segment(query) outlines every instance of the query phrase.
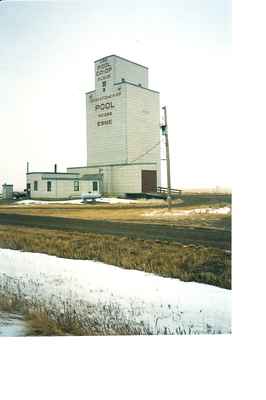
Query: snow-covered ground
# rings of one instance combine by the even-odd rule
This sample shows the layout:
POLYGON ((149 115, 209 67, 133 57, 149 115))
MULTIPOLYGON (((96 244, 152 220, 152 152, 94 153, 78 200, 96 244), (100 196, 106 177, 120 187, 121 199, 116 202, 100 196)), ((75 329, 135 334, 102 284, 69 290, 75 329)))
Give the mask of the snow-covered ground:
MULTIPOLYGON (((64 200, 60 201, 56 201, 50 200, 51 201, 39 200, 28 199, 26 200, 20 200, 16 202, 15 203, 16 207, 18 205, 37 205, 58 204, 84 204, 82 200, 83 199, 64 200)), ((131 203, 135 203, 135 200, 123 199, 115 198, 103 197, 95 200, 98 203, 103 203, 116 204, 120 203, 124 204, 131 203)))
POLYGON ((165 278, 135 270, 127 270, 102 263, 88 260, 76 260, 59 258, 43 254, 22 252, 14 250, 0 249, 0 279, 5 277, 19 281, 22 294, 29 297, 34 296, 50 304, 52 299, 60 298, 69 299, 74 303, 85 301, 94 304, 115 304, 138 323, 142 323, 155 333, 177 333, 181 331, 188 333, 231 333, 231 291, 204 284, 183 282, 177 279, 165 278))
POLYGON ((11 337, 18 336, 25 336, 26 332, 26 326, 22 319, 23 318, 19 315, 11 313, 3 312, 0 311, 0 336, 9 336, 7 337, 13 336, 11 337))
POLYGON ((173 209, 173 210, 169 212, 168 209, 162 209, 154 210, 144 213, 143 216, 148 217, 162 218, 163 217, 173 217, 185 216, 201 214, 219 214, 226 215, 231 213, 231 208, 229 207, 223 207, 219 208, 208 208, 188 209, 190 210, 182 209, 177 209, 179 210, 173 209))

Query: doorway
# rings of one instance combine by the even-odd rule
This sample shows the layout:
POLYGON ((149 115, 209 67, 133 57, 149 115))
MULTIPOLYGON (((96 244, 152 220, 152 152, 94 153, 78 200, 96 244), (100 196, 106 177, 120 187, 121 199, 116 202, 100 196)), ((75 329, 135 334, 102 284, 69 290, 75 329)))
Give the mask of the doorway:
POLYGON ((142 193, 146 193, 157 192, 157 171, 153 170, 142 170, 142 193))

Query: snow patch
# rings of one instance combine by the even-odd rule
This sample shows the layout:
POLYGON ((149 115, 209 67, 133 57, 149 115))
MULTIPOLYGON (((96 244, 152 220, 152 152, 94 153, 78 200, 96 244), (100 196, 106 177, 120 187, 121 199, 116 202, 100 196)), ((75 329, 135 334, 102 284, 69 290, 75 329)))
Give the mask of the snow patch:
POLYGON ((74 302, 85 301, 95 304, 118 304, 125 311, 130 310, 130 316, 134 315, 136 322, 142 322, 155 333, 176 333, 178 329, 187 332, 191 331, 197 333, 231 333, 231 291, 208 285, 191 282, 183 282, 177 279, 165 278, 139 271, 122 269, 118 267, 88 260, 76 260, 59 258, 43 254, 23 252, 5 249, 0 249, 0 281, 2 275, 19 281, 21 289, 25 296, 37 296, 48 303, 53 297, 70 298, 74 302))
MULTIPOLYGON (((83 199, 64 200, 60 201, 56 201, 50 200, 51 201, 40 200, 36 200, 28 199, 26 200, 22 200, 15 202, 16 206, 19 205, 37 205, 58 204, 84 204, 82 200, 83 199)), ((133 200, 114 198, 99 198, 95 200, 98 203, 107 203, 112 204, 125 203, 123 204, 131 203, 135 203, 135 201, 133 200)), ((90 202, 86 203, 89 204, 89 203, 90 202)))
POLYGON ((222 207, 220 208, 202 208, 186 210, 178 210, 174 209, 170 212, 166 209, 164 209, 154 210, 143 214, 143 216, 150 217, 159 217, 157 218, 164 217, 173 217, 184 216, 202 214, 221 214, 226 215, 231 213, 231 208, 229 207, 222 207))

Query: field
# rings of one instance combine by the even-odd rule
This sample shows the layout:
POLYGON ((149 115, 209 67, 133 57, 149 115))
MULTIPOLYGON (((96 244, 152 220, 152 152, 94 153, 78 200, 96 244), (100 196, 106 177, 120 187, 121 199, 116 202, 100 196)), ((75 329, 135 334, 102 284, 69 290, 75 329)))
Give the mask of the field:
MULTIPOLYGON (((155 274, 162 277, 177 278, 185 282, 197 282, 231 290, 231 258, 229 234, 231 230, 231 196, 195 195, 182 197, 182 202, 175 202, 172 212, 168 212, 165 201, 139 201, 135 203, 128 203, 85 205, 56 203, 52 204, 0 204, 0 248, 5 249, 21 250, 27 252, 42 253, 66 259, 92 260, 120 267, 126 270, 137 270, 155 274), (44 223, 43 227, 6 225, 1 220, 1 214, 3 219, 9 216, 28 217, 27 221, 32 217, 56 217, 57 224, 50 230, 44 223), (97 226, 109 223, 115 231, 119 226, 126 227, 127 234, 102 234, 90 232, 90 225, 82 232, 75 228, 74 221, 79 221, 97 226), (185 236, 178 241, 173 238, 169 240, 163 240, 153 237, 153 232, 160 232, 159 237, 171 230, 185 236), (219 245, 219 237, 227 238, 229 245, 219 245), (132 232, 138 225, 140 234, 133 237, 132 232), (187 243, 185 237, 187 233, 192 235, 187 243), (193 237, 198 238, 193 243, 193 237), (216 237, 214 241, 209 240, 216 237)), ((2 289, 0 309, 8 311, 21 311, 30 322, 32 332, 39 334, 63 334, 67 332, 79 335, 81 321, 76 325, 66 326, 65 322, 60 325, 61 318, 59 312, 56 323, 47 317, 48 309, 43 308, 31 313, 27 312, 27 302, 18 296, 6 297, 2 289)), ((103 328, 100 316, 106 313, 107 307, 112 327, 111 331, 119 334, 150 333, 150 327, 144 330, 138 325, 127 323, 121 307, 114 304, 110 307, 99 304, 95 306, 89 305, 94 319, 96 314, 100 324, 94 334, 109 334, 103 328)), ((90 330, 81 331, 92 335, 92 321, 90 321, 90 330)))
POLYGON ((79 204, 54 203, 48 204, 33 204, 13 203, 9 205, 0 202, 0 213, 7 213, 44 216, 52 216, 66 218, 73 218, 89 220, 100 220, 130 222, 155 223, 168 223, 181 225, 184 224, 194 224, 202 226, 214 226, 219 225, 222 227, 227 225, 230 219, 226 217, 208 213, 194 215, 190 216, 187 211, 195 209, 212 208, 219 208, 231 205, 231 195, 202 195, 183 195, 181 199, 173 201, 173 208, 171 213, 168 213, 166 202, 162 200, 146 200, 129 203, 125 203, 121 199, 121 203, 111 204, 98 203, 85 205, 79 204))
POLYGON ((182 227, 185 235, 186 229, 193 234, 198 231, 200 235, 218 236, 230 231, 231 217, 230 213, 217 213, 216 210, 222 210, 230 205, 230 196, 213 195, 183 196, 181 202, 176 202, 170 214, 164 202, 153 201, 121 204, 76 205, 70 204, 28 205, 20 204, 1 207, 0 213, 42 216, 54 216, 62 218, 62 229, 45 229, 45 224, 41 229, 37 228, 11 227, 0 225, 0 247, 45 253, 67 258, 86 259, 97 260, 130 269, 138 269, 164 276, 177 278, 187 281, 193 281, 202 282, 226 288, 231 288, 231 276, 230 253, 215 246, 203 246, 200 240, 189 245, 165 240, 150 240, 145 240, 145 236, 140 234, 140 238, 131 238, 130 223, 140 223, 144 224, 139 231, 149 231, 149 227, 145 228, 146 224, 159 224, 162 233, 172 226, 182 227), (63 221, 73 217, 83 220, 95 221, 95 226, 100 225, 100 221, 117 221, 125 224, 129 231, 128 236, 120 236, 101 234, 77 232, 74 228, 68 232, 75 223, 71 221, 68 231, 63 221))

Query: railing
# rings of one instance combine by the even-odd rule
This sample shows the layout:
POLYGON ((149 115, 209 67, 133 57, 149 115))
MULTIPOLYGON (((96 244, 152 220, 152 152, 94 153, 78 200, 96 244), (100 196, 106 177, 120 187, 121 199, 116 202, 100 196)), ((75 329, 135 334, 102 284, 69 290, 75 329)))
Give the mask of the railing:
MULTIPOLYGON (((182 190, 178 189, 175 189, 171 188, 170 190, 170 194, 177 195, 182 195, 182 190)), ((166 194, 168 193, 168 189, 166 187, 162 187, 160 186, 158 187, 157 188, 157 192, 160 193, 166 194)))

